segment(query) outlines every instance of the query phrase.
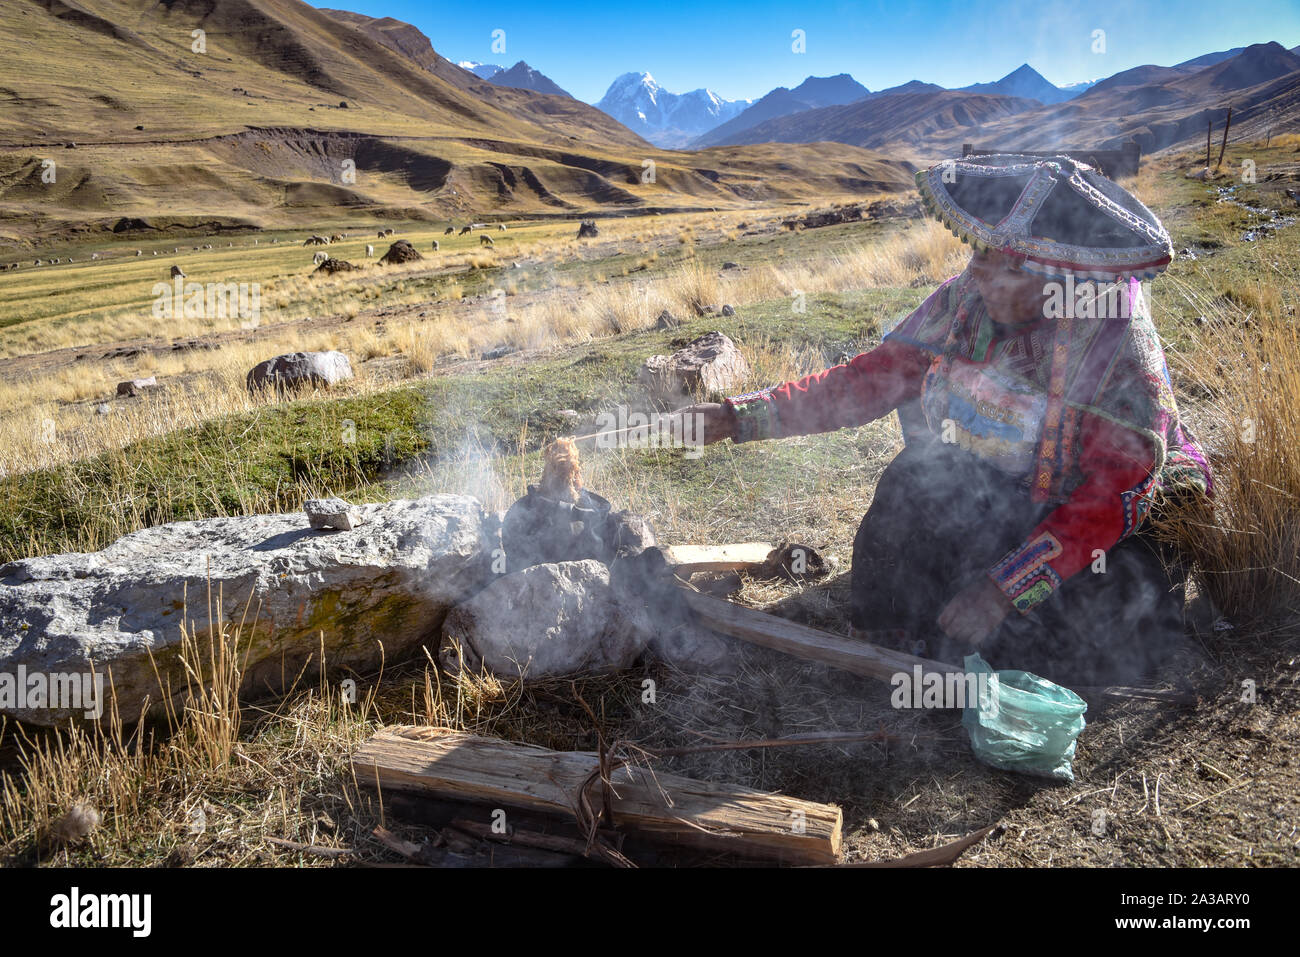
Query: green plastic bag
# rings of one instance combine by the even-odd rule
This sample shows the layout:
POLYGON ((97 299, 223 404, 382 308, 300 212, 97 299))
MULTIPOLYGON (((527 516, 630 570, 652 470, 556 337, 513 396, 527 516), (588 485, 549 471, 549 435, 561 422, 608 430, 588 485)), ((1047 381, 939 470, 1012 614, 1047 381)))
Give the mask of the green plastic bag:
POLYGON ((965 657, 966 672, 984 676, 978 683, 979 692, 977 704, 964 710, 962 722, 969 735, 977 759, 997 768, 1072 782, 1074 778, 1072 768, 1078 735, 1085 726, 1086 702, 1072 691, 1031 673, 1014 670, 995 671, 979 654, 965 657))

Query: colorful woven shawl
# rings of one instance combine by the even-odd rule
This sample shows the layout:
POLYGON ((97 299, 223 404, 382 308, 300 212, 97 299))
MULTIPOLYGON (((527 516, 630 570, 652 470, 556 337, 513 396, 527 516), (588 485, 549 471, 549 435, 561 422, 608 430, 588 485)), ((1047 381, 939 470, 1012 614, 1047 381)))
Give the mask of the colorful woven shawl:
POLYGON ((1131 430, 1151 444, 1155 465, 1149 482, 1132 493, 1135 524, 1145 514, 1154 491, 1190 486, 1208 494, 1211 488, 1210 470, 1203 453, 1180 420, 1165 359, 1138 280, 1131 279, 1116 290, 1122 318, 1058 318, 1037 332, 1045 341, 1042 350, 1025 349, 1025 335, 1004 335, 991 318, 968 271, 946 282, 887 336, 922 349, 936 357, 930 374, 941 374, 942 358, 954 356, 980 363, 991 362, 999 372, 1047 393, 1047 409, 1030 484, 1032 500, 1059 504, 1067 499, 1081 480, 1078 433, 1082 414, 1094 414, 1131 430))

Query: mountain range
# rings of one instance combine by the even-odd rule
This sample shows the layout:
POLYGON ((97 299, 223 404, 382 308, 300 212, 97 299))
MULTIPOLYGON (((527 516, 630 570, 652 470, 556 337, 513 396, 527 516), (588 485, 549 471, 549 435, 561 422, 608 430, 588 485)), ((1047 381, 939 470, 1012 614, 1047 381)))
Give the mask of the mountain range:
POLYGON ((151 228, 249 228, 318 222, 346 210, 380 219, 459 220, 486 215, 566 217, 826 201, 908 188, 916 165, 959 154, 963 143, 1002 149, 1112 148, 1132 138, 1146 151, 1204 140, 1207 121, 1218 130, 1231 106, 1234 137, 1300 129, 1300 55, 1274 42, 1205 55, 1170 67, 1146 65, 1102 79, 1073 97, 1051 104, 1005 91, 1046 94, 1031 74, 1019 68, 989 89, 947 90, 917 80, 872 93, 848 76, 814 77, 751 102, 727 103, 702 90, 671 100, 646 74, 633 74, 622 87, 643 129, 689 135, 692 123, 722 119, 687 151, 669 151, 595 107, 563 94, 523 62, 485 78, 441 56, 421 30, 397 20, 315 8, 296 0, 9 0, 0 23, 0 60, 5 66, 0 115, 0 245, 23 244, 33 236, 106 230, 126 220, 151 228), (642 179, 647 160, 654 162, 654 180, 642 179))
POLYGON ((868 95, 870 91, 846 73, 830 77, 810 77, 793 89, 779 87, 764 96, 734 118, 715 127, 696 139, 691 145, 696 148, 728 143, 739 139, 749 130, 769 119, 802 111, 852 102, 868 95))
POLYGON ((1033 93, 1040 84, 1023 67, 997 83, 958 90, 922 89, 874 94, 851 103, 782 114, 725 136, 706 134, 699 142, 730 145, 770 142, 805 143, 832 141, 875 149, 904 149, 918 158, 959 154, 963 142, 996 149, 1115 148, 1132 138, 1146 153, 1204 136, 1207 123, 1222 124, 1230 106, 1233 111, 1233 128, 1240 136, 1268 125, 1278 130, 1300 128, 1300 55, 1273 41, 1208 55, 1170 67, 1148 65, 1130 69, 1093 83, 1076 96, 1047 105, 1040 97, 1008 95, 1007 89, 1033 93))
POLYGON ((1080 88, 1079 83, 1073 86, 1067 91, 1052 84, 1026 63, 997 81, 990 83, 976 83, 959 89, 963 92, 976 93, 990 93, 1026 99, 1032 99, 1044 104, 1051 104, 1064 101, 1082 93, 1086 87, 1080 88))
MULTIPOLYGON (((1209 53, 1169 66, 1144 65, 1103 78, 1057 87, 1026 63, 996 81, 972 84, 952 91, 918 79, 873 93, 846 73, 831 77, 809 77, 795 89, 777 88, 727 119, 721 110, 697 116, 700 127, 718 119, 684 145, 676 134, 668 142, 638 128, 639 117, 623 106, 629 78, 648 74, 621 76, 596 106, 659 145, 694 148, 764 142, 814 142, 828 139, 857 145, 931 147, 942 141, 944 150, 975 135, 984 124, 997 123, 1000 130, 1018 132, 1010 116, 1026 114, 1025 127, 1060 129, 1058 110, 1044 109, 1069 104, 1096 90, 1098 94, 1081 110, 1066 109, 1062 115, 1079 118, 1079 134, 1094 139, 1103 119, 1125 125, 1133 136, 1153 149, 1186 132, 1178 117, 1151 117, 1151 130, 1133 115, 1174 103, 1179 110, 1193 112, 1199 97, 1247 89, 1290 73, 1289 52, 1274 42, 1209 53), (1227 63, 1235 64, 1214 74, 1217 79, 1191 99, 1178 93, 1177 83, 1227 63), (1110 90, 1124 90, 1120 97, 1103 98, 1100 94, 1110 90)), ((1201 104, 1224 114, 1227 107, 1201 104)), ((695 91, 726 104, 707 90, 695 91)), ((1033 141, 1051 146, 1042 135, 1033 141)))
POLYGON ((480 63, 472 61, 461 61, 457 65, 479 78, 497 85, 572 98, 570 94, 549 78, 522 61, 507 69, 495 64, 480 63))
MULTIPOLYGON (((318 9, 295 0, 8 0, 0 21, 0 63, 5 64, 0 115, 0 246, 23 246, 35 237, 105 231, 125 221, 152 230, 250 228, 314 223, 345 211, 381 219, 463 220, 488 214, 568 217, 613 212, 720 208, 757 202, 802 202, 904 189, 915 167, 849 146, 807 148, 746 146, 690 153, 666 153, 596 108, 567 96, 489 82, 439 55, 426 35, 402 21, 318 9), (647 159, 656 163, 653 182, 641 178, 647 159)), ((511 68, 524 83, 538 83, 524 65, 511 68)))

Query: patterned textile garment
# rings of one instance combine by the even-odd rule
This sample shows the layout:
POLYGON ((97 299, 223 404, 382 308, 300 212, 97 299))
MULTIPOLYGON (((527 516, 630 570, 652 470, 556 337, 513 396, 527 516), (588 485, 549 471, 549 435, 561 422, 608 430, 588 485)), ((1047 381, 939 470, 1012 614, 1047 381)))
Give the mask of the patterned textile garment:
POLYGON ((1139 529, 1160 492, 1211 491, 1210 472, 1204 455, 1180 420, 1163 354, 1136 278, 1095 299, 1096 287, 1067 280, 1059 318, 1047 318, 1032 327, 1007 328, 993 322, 968 271, 948 281, 885 337, 881 345, 843 365, 783 385, 727 400, 738 416, 738 440, 806 434, 860 425, 898 409, 909 446, 927 435, 960 448, 1003 474, 1043 516, 1024 537, 985 571, 1023 616, 1058 591, 1064 583, 1139 529))

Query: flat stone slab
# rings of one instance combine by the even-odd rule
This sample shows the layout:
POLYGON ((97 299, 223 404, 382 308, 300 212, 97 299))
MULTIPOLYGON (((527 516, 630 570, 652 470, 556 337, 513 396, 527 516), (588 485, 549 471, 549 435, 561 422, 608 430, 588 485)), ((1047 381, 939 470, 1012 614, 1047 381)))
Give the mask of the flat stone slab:
POLYGON ((158 676, 174 690, 186 687, 180 655, 182 620, 202 638, 210 633, 209 607, 229 624, 246 623, 238 654, 245 663, 242 687, 249 696, 276 692, 318 669, 322 651, 328 668, 368 671, 416 651, 427 640, 433 654, 446 612, 492 578, 490 556, 500 537, 476 500, 465 496, 438 495, 353 508, 365 523, 326 536, 304 525, 302 513, 217 518, 167 524, 129 534, 96 553, 71 553, 21 560, 0 566, 0 712, 31 724, 52 725, 89 710, 5 697, 6 675, 11 693, 20 666, 26 675, 110 674, 122 720, 135 720, 146 706, 157 709, 161 690, 158 676))

